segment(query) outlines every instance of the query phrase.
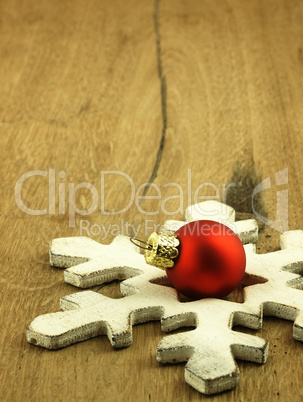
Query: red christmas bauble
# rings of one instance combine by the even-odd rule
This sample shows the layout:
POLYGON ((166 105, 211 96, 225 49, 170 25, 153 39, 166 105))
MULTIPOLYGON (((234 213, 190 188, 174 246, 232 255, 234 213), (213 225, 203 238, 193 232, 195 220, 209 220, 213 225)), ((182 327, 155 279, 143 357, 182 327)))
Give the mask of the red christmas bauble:
POLYGON ((239 238, 230 228, 218 222, 207 220, 189 222, 174 233, 180 241, 179 250, 179 254, 173 267, 166 270, 168 277, 175 288, 183 294, 193 299, 210 298, 221 298, 227 295, 239 285, 245 273, 246 258, 243 246, 239 238))

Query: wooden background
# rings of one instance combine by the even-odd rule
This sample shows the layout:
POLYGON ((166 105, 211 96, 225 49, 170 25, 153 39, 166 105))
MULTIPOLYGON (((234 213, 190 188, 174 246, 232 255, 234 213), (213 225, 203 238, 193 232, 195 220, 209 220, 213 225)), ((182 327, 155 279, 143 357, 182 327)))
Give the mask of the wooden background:
MULTIPOLYGON (((270 355, 264 366, 239 361, 241 376, 240 385, 234 390, 210 398, 200 394, 184 382, 184 364, 163 366, 156 362, 156 346, 163 335, 158 322, 134 327, 134 345, 124 350, 114 351, 104 336, 54 352, 27 344, 24 329, 37 315, 59 310, 59 298, 78 289, 64 283, 62 271, 48 266, 48 242, 55 237, 76 236, 82 234, 108 244, 117 232, 127 234, 131 224, 144 237, 168 218, 182 219, 185 207, 193 202, 194 192, 201 183, 213 183, 197 190, 199 196, 224 197, 223 185, 237 183, 227 195, 227 202, 237 210, 239 219, 251 216, 251 197, 254 186, 269 176, 274 186, 256 197, 256 210, 268 219, 276 219, 276 188, 273 174, 285 168, 289 168, 289 184, 280 188, 289 191, 289 229, 303 228, 302 198, 303 106, 303 3, 298 0, 144 0, 0 0, 0 9, 1 245, 1 317, 0 400, 47 401, 99 400, 106 401, 254 401, 258 400, 299 401, 303 398, 302 344, 292 339, 292 323, 266 317, 262 331, 247 331, 270 340, 270 355), (97 188, 98 208, 92 214, 83 216, 94 200, 88 188, 77 191, 76 205, 82 212, 73 223, 72 198, 68 199, 68 190, 82 182, 90 183, 97 188), (32 170, 44 171, 45 176, 30 177, 22 187, 21 199, 28 209, 46 209, 46 214, 33 216, 19 209, 15 199, 15 186, 21 175, 32 170), (130 181, 141 196, 157 196, 156 187, 143 184, 149 182, 159 186, 161 199, 140 199, 141 212, 135 204, 125 208, 131 195, 130 181), (177 188, 166 183, 178 183, 183 192, 183 207, 178 197, 165 201, 167 197, 178 194, 177 188), (101 186, 101 173, 113 170, 130 176, 131 181, 118 174, 106 174, 103 192, 101 186), (57 179, 55 185, 50 178, 53 173, 57 179)), ((260 222, 259 252, 273 251, 279 248, 279 234, 260 222)), ((95 290, 119 298, 118 284, 95 290)))

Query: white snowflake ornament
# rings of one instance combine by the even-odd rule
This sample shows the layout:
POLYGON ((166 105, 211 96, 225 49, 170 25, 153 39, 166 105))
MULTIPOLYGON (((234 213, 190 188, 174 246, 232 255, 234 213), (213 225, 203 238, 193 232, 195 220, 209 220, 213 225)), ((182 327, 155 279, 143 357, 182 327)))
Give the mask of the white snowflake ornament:
MULTIPOLYGON (((246 287, 244 291, 245 298, 244 303, 237 303, 219 299, 204 299, 195 301, 181 302, 175 289, 167 285, 166 274, 163 270, 146 264, 144 258, 131 243, 128 237, 119 236, 109 245, 103 245, 84 237, 65 238, 52 240, 50 247, 50 264, 66 269, 64 273, 65 281, 82 288, 104 283, 117 279, 122 280, 120 287, 123 298, 113 299, 92 291, 80 292, 61 298, 61 312, 42 315, 33 320, 26 330, 27 339, 30 343, 52 349, 56 349, 100 335, 106 334, 114 347, 119 348, 129 346, 132 341, 132 325, 154 320, 161 320, 161 329, 168 332, 183 327, 196 327, 192 330, 167 336, 160 341, 157 351, 157 361, 165 363, 186 361, 185 372, 185 381, 202 393, 211 394, 230 389, 236 386, 239 380, 239 372, 234 358, 261 363, 265 363, 268 352, 268 342, 258 337, 231 330, 234 324, 256 329, 261 327, 263 314, 272 315, 286 319, 294 320, 294 337, 299 340, 303 340, 303 293, 300 289, 302 284, 303 258, 303 231, 287 232, 281 236, 281 250, 273 253, 261 255, 255 254, 253 244, 257 238, 257 226, 254 220, 235 222, 235 210, 220 203, 208 201, 189 207, 186 212, 186 220, 207 219, 216 220, 226 224, 233 229, 244 243, 250 243, 245 246, 247 261, 247 275, 253 277, 263 277, 262 282, 246 287)), ((167 221, 162 228, 168 232, 175 231, 187 221, 167 221)))

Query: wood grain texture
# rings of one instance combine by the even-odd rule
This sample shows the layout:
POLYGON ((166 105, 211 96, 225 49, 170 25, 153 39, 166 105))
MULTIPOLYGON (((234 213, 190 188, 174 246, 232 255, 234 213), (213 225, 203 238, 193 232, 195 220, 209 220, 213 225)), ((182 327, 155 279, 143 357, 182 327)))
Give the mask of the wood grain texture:
MULTIPOLYGON (((293 0, 210 1, 186 0, 141 1, 137 0, 69 1, 0 0, 0 74, 1 224, 1 351, 0 366, 1 400, 48 401, 98 400, 113 401, 209 400, 183 382, 184 365, 163 366, 156 362, 155 349, 163 335, 158 322, 134 327, 132 347, 114 353, 109 342, 101 337, 54 352, 43 350, 28 344, 24 334, 25 327, 36 316, 59 309, 59 299, 76 289, 62 281, 62 271, 49 267, 48 242, 54 238, 80 235, 81 219, 106 227, 117 224, 121 234, 127 234, 126 223, 132 223, 143 237, 146 219, 161 225, 168 219, 183 219, 177 198, 167 201, 166 208, 170 215, 160 210, 161 202, 170 195, 176 195, 176 188, 164 184, 177 182, 184 191, 184 208, 192 203, 195 190, 202 183, 210 182, 219 187, 222 200, 222 184, 238 183, 227 201, 246 219, 252 215, 250 199, 253 187, 264 179, 285 168, 289 169, 289 209, 289 229, 303 229, 302 201, 303 101, 303 47, 302 36, 303 3, 293 0), (118 170, 128 174, 146 196, 157 195, 155 188, 143 186, 151 177, 161 190, 161 199, 144 199, 139 203, 144 211, 161 211, 152 216, 139 210, 134 203, 126 212, 110 215, 107 211, 120 211, 130 196, 130 183, 122 176, 112 175, 105 181, 103 211, 99 208, 88 216, 77 216, 73 228, 68 193, 68 183, 93 183, 101 197, 100 171, 118 170), (56 171, 55 211, 39 216, 28 215, 19 209, 14 198, 15 184, 22 174, 35 169, 56 171), (188 182, 188 169, 191 169, 191 189, 188 182), (58 178, 59 171, 65 171, 65 178, 58 178)), ((266 317, 262 330, 255 332, 271 342, 267 364, 258 368, 252 363, 240 363, 241 384, 233 391, 212 397, 212 401, 302 400, 302 344, 293 340, 291 323, 266 317)), ((22 199, 28 208, 48 208, 49 194, 48 176, 28 179, 22 187, 22 199)), ((276 218, 276 186, 258 196, 257 209, 264 216, 276 218)), ((263 225, 257 247, 259 252, 273 251, 279 247, 279 233, 263 225)), ((77 192, 77 208, 89 209, 92 200, 88 189, 77 192)), ((112 226, 106 236, 103 232, 90 238, 110 243, 118 228, 112 226)), ((114 284, 97 291, 120 298, 114 284)), ((201 188, 200 195, 216 196, 212 186, 201 188)))

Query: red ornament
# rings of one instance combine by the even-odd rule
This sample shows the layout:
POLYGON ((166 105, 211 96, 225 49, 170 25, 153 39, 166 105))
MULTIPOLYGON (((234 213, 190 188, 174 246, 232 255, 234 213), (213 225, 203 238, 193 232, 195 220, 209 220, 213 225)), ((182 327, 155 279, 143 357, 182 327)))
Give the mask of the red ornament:
POLYGON ((246 259, 244 248, 238 236, 229 228, 221 223, 208 220, 201 221, 193 221, 181 227, 175 234, 180 241, 179 254, 176 258, 174 266, 166 271, 168 277, 175 288, 185 295, 193 299, 199 299, 209 297, 221 298, 227 295, 237 287, 241 281, 245 273, 246 259))
POLYGON ((145 258, 148 263, 167 270, 167 275, 174 287, 183 294, 193 299, 210 298, 221 298, 227 295, 239 285, 245 273, 246 258, 243 246, 237 235, 229 228, 225 225, 218 222, 208 220, 194 221, 184 225, 172 235, 161 233, 153 233, 148 240, 145 254, 145 258))

